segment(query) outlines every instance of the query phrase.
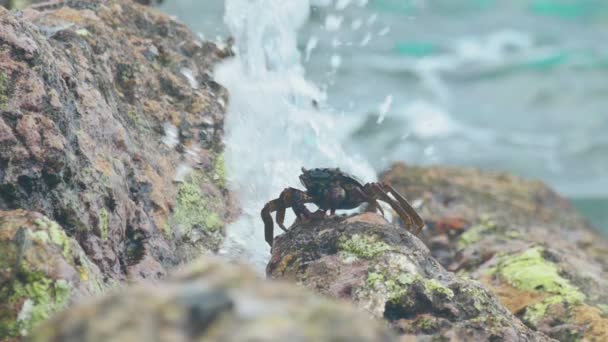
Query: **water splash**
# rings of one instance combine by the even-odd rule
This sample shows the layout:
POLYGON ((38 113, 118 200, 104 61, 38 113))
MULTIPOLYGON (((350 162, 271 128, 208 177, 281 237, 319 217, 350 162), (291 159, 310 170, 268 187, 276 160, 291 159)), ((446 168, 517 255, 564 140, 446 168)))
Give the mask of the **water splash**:
MULTIPOLYGON (((335 133, 338 126, 334 116, 324 109, 325 94, 305 78, 305 71, 300 63, 300 53, 297 48, 297 31, 308 19, 310 5, 308 0, 226 0, 225 21, 235 39, 237 56, 216 69, 216 79, 228 89, 231 95, 226 124, 226 165, 229 171, 229 187, 238 197, 243 210, 242 216, 228 228, 226 241, 221 251, 225 256, 235 259, 245 259, 261 270, 268 259, 268 247, 263 238, 263 226, 259 213, 265 202, 277 197, 285 187, 299 185, 298 177, 301 167, 339 167, 356 175, 364 181, 372 181, 376 177, 373 170, 366 162, 345 153, 335 133)), ((287 216, 286 221, 292 220, 294 216, 287 216)))

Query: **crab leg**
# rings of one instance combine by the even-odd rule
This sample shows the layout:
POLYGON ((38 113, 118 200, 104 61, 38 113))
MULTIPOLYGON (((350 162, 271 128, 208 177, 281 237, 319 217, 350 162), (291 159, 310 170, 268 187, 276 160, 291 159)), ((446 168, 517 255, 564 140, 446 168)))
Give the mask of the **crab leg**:
POLYGON ((264 207, 261 212, 261 217, 265 227, 265 239, 267 243, 271 245, 274 238, 274 225, 271 213, 275 211, 279 211, 279 208, 283 208, 282 211, 284 213, 285 209, 281 200, 282 199, 276 199, 267 203, 264 207))
POLYGON ((418 235, 425 225, 424 221, 415 210, 404 197, 389 184, 385 183, 380 183, 384 189, 388 189, 388 193, 392 194, 397 200, 401 206, 408 214, 413 220, 415 224, 418 228, 415 234, 418 235))
POLYGON ((291 207, 298 218, 305 217, 309 217, 311 214, 304 204, 311 201, 305 192, 292 188, 286 188, 278 198, 267 203, 262 210, 260 214, 265 227, 265 240, 271 247, 274 239, 274 225, 271 213, 276 211, 276 222, 283 231, 287 231, 284 225, 284 221, 287 208, 291 207))
MULTIPOLYGON (((389 204, 393 208, 408 227, 411 227, 414 223, 413 217, 408 214, 407 210, 402 207, 399 202, 397 202, 388 195, 388 191, 383 188, 382 184, 376 183, 367 183, 364 189, 371 194, 385 202, 389 204)), ((407 206, 413 210, 409 204, 407 206)), ((421 229, 418 227, 418 231, 421 229)))
POLYGON ((384 215, 384 211, 375 198, 369 196, 363 191, 358 187, 354 187, 354 191, 358 194, 367 202, 372 206, 370 211, 374 211, 378 208, 381 213, 383 217, 384 215))

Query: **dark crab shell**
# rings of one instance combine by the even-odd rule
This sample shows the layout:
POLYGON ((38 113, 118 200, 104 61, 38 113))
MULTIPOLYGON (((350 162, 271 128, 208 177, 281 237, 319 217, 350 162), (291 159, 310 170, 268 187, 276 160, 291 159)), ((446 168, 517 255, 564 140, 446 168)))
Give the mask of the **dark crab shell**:
POLYGON ((318 168, 307 170, 302 167, 302 173, 299 178, 302 184, 306 189, 308 194, 314 197, 320 196, 331 187, 337 186, 345 188, 356 187, 363 187, 362 183, 354 176, 344 172, 337 168, 318 168))

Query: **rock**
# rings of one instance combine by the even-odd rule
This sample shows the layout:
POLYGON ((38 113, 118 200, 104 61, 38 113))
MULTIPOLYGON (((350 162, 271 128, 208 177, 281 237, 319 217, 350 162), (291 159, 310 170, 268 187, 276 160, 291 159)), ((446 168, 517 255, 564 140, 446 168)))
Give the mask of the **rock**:
POLYGON ((119 280, 130 278, 159 278, 169 268, 196 257, 205 251, 216 251, 222 239, 224 226, 235 214, 225 183, 222 152, 223 122, 227 92, 211 78, 213 64, 230 54, 210 43, 201 42, 184 26, 152 9, 126 1, 96 1, 59 1, 50 9, 28 8, 21 12, 2 12, 0 19, 0 38, 3 42, 0 57, 0 210, 24 209, 40 212, 59 223, 68 235, 79 242, 87 254, 108 278, 119 280), (187 68, 198 85, 195 89, 181 71, 187 68))
MULTIPOLYGON (((49 3, 49 0, 0 0, 0 6, 4 6, 8 9, 22 9, 33 4, 43 3, 49 3)), ((139 3, 145 5, 156 5, 161 4, 164 0, 133 0, 139 3)))
POLYGON ((338 303, 312 294, 294 285, 261 280, 250 270, 244 267, 234 266, 209 258, 198 261, 157 285, 144 284, 108 294, 103 298, 92 303, 76 306, 58 315, 34 332, 31 341, 93 342, 100 341, 188 341, 397 341, 396 336, 380 323, 370 319, 367 315, 344 303, 338 303))
POLYGON ((547 337, 531 330, 502 306, 496 297, 478 282, 459 277, 445 270, 431 255, 427 247, 419 240, 404 229, 386 222, 377 214, 368 213, 348 218, 334 217, 296 223, 288 232, 276 237, 272 250, 272 257, 267 267, 267 275, 272 278, 290 279, 331 297, 350 300, 374 316, 386 319, 401 333, 420 340, 485 341, 489 340, 512 341, 547 341, 547 337))
POLYGON ((25 335, 31 328, 73 301, 93 295, 101 293, 105 285, 100 271, 96 265, 91 262, 77 242, 72 238, 68 237, 57 223, 38 213, 21 210, 0 211, 0 285, 0 337, 16 337, 25 335))
POLYGON ((523 180, 506 174, 481 172, 474 170, 438 167, 426 168, 414 167, 398 164, 383 175, 383 180, 390 183, 413 203, 417 204, 420 213, 427 223, 427 228, 420 237, 431 247, 431 254, 448 269, 479 280, 496 293, 502 303, 529 326, 562 341, 579 340, 608 341, 608 241, 596 232, 567 201, 540 182, 523 180))
MULTIPOLYGON (((224 227, 238 213, 225 184, 222 137, 227 91, 212 79, 213 65, 232 53, 211 43, 202 42, 184 26, 153 9, 127 1, 109 0, 59 1, 33 6, 21 11, 8 11, 0 7, 0 151, 0 211, 23 210, 40 213, 57 224, 62 233, 80 246, 88 259, 100 269, 105 285, 119 281, 161 278, 171 268, 204 254, 216 252, 224 236, 224 227)), ((6 256, 0 254, 0 264, 4 264, 6 256)))

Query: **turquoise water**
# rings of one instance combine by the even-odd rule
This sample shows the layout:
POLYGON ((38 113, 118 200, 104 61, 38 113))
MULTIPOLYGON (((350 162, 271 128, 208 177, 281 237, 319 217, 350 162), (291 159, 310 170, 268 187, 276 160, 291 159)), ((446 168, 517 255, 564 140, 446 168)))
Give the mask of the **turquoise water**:
MULTIPOLYGON (((326 92, 329 111, 340 120, 335 133, 353 155, 360 154, 379 171, 397 159, 416 164, 462 165, 509 171, 528 178, 541 179, 569 198, 595 225, 608 231, 608 127, 608 44, 608 2, 585 0, 458 0, 368 0, 316 0, 308 23, 298 35, 302 63, 309 78, 326 92)), ((222 21, 224 1, 168 0, 162 7, 208 39, 225 39, 227 31, 222 21)))

